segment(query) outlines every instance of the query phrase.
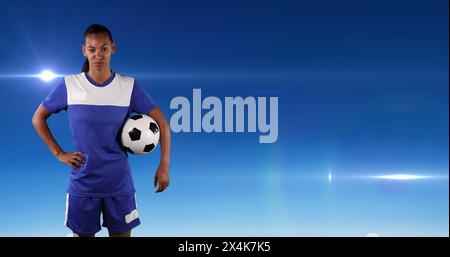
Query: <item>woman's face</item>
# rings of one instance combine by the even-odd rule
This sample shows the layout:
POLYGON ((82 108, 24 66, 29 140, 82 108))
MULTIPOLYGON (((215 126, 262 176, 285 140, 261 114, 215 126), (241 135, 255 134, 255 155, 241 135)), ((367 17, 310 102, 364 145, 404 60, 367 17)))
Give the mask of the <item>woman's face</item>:
POLYGON ((110 70, 110 62, 111 56, 115 51, 115 45, 106 33, 101 33, 99 34, 90 34, 85 37, 85 42, 82 46, 82 51, 84 56, 89 60, 89 68, 97 71, 102 72, 110 70))

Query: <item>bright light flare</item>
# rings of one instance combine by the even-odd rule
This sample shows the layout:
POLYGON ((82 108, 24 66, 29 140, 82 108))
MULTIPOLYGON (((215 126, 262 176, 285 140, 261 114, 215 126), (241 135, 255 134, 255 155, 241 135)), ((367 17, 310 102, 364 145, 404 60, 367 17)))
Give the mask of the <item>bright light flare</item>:
POLYGON ((44 70, 40 73, 36 74, 0 74, 0 79, 6 78, 5 79, 24 78, 38 78, 46 82, 50 81, 58 77, 62 77, 65 75, 60 74, 56 74, 49 70, 44 70))
POLYGON ((54 72, 48 70, 44 70, 43 72, 39 74, 39 76, 42 80, 47 82, 52 80, 57 77, 57 75, 53 73, 54 72))
POLYGON ((373 176, 370 178, 389 180, 414 180, 423 179, 434 178, 431 176, 416 175, 408 174, 392 174, 388 175, 373 176))

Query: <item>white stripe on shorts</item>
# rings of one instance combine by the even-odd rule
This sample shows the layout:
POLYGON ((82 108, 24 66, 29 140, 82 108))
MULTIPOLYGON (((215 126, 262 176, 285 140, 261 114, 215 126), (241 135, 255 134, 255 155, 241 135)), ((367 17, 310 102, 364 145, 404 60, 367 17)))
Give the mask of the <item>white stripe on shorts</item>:
POLYGON ((67 226, 68 213, 69 203, 69 193, 67 193, 66 198, 66 206, 65 215, 64 226, 67 226))

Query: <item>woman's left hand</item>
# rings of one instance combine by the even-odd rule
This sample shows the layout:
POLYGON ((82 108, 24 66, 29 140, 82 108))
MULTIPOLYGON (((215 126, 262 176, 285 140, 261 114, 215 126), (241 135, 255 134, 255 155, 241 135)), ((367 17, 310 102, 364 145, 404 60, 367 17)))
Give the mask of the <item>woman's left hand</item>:
POLYGON ((158 188, 156 192, 157 193, 164 191, 169 185, 169 169, 167 165, 159 165, 159 166, 155 175, 154 180, 154 187, 157 187, 158 184, 158 188))

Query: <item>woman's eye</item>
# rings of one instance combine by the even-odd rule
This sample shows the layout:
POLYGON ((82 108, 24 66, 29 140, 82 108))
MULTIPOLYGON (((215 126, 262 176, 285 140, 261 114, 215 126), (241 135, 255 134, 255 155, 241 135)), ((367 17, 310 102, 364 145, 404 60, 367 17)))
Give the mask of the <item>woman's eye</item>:
POLYGON ((88 50, 92 53, 94 53, 96 51, 93 49, 88 50))
POLYGON ((108 48, 103 48, 103 52, 105 52, 107 49, 108 48))

